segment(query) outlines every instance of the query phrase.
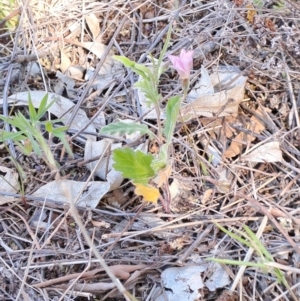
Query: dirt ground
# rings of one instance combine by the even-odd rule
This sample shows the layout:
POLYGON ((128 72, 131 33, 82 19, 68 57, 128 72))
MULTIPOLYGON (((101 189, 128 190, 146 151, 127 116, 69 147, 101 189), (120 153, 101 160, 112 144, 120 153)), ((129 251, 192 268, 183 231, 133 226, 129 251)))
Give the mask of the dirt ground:
POLYGON ((111 1, 30 0, 18 2, 5 13, 6 19, 0 22, 0 112, 1 116, 0 163, 0 300, 98 300, 191 301, 202 300, 233 301, 263 300, 267 301, 300 300, 300 219, 298 207, 300 202, 300 3, 295 0, 234 0, 206 1, 180 0, 158 1, 121 0, 111 1), (170 200, 170 212, 166 211, 160 200, 157 204, 146 202, 136 194, 133 184, 127 179, 120 178, 111 167, 110 150, 119 147, 145 150, 156 156, 160 148, 159 143, 146 135, 104 135, 99 132, 103 126, 122 120, 144 124, 154 133, 164 121, 145 105, 145 98, 134 86, 139 77, 113 59, 113 55, 123 55, 135 62, 150 66, 149 53, 157 59, 162 51, 169 28, 172 36, 162 63, 166 68, 159 81, 160 105, 163 112, 169 98, 183 92, 177 72, 172 68, 168 55, 179 55, 182 49, 194 51, 189 93, 181 112, 182 116, 189 116, 184 123, 178 120, 172 142, 170 174, 166 182, 168 195, 160 188, 161 198, 170 200), (54 173, 43 151, 40 156, 35 150, 26 155, 21 151, 27 140, 4 139, 4 131, 17 132, 18 127, 8 125, 3 118, 21 113, 29 119, 28 90, 37 109, 45 93, 56 103, 41 117, 43 121, 59 119, 59 126, 68 126, 66 138, 74 156, 70 156, 60 139, 47 134, 44 122, 40 129, 60 169, 54 173))

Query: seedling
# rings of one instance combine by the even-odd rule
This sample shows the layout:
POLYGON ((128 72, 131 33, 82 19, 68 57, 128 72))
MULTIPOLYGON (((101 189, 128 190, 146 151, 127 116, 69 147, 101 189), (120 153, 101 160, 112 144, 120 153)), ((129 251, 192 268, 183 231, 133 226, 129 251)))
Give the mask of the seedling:
MULTIPOLYGON (((183 89, 183 96, 177 95, 170 98, 165 109, 166 115, 164 126, 161 126, 160 117, 161 113, 159 104, 161 99, 158 89, 160 76, 165 70, 165 66, 161 63, 169 43, 171 32, 171 27, 162 51, 158 60, 154 59, 150 54, 152 65, 148 68, 142 64, 136 63, 123 56, 114 56, 115 59, 121 62, 128 68, 140 76, 139 80, 134 86, 142 91, 149 105, 154 105, 157 116, 158 131, 155 136, 146 125, 124 123, 124 122, 113 123, 102 128, 100 133, 107 134, 125 133, 130 134, 137 132, 149 135, 149 139, 155 139, 161 148, 156 158, 151 154, 146 154, 140 151, 134 151, 128 148, 113 150, 114 169, 121 172, 125 178, 131 179, 136 186, 136 194, 142 195, 145 201, 150 201, 156 203, 160 194, 158 188, 154 187, 149 184, 150 180, 158 176, 164 179, 164 183, 160 179, 160 185, 167 185, 168 175, 170 168, 170 150, 175 127, 179 115, 179 111, 182 100, 186 97, 189 84, 189 78, 193 63, 192 57, 194 52, 182 50, 180 56, 169 56, 170 61, 173 63, 173 67, 178 71, 181 81, 183 89)), ((167 212, 169 210, 168 204, 163 203, 167 212)))
POLYGON ((4 130, 0 130, 0 142, 6 142, 9 140, 13 141, 25 155, 29 155, 32 151, 38 156, 43 158, 50 168, 55 171, 59 168, 59 164, 57 163, 49 146, 42 133, 41 128, 44 127, 49 134, 60 139, 69 154, 72 155, 72 151, 66 137, 65 132, 68 128, 67 126, 53 127, 57 123, 62 121, 56 120, 39 121, 53 104, 54 101, 48 103, 48 94, 45 95, 41 101, 38 109, 36 110, 33 104, 29 92, 28 96, 29 118, 28 120, 19 110, 14 116, 6 117, 0 114, 0 119, 9 124, 14 128, 15 132, 8 132, 4 130))

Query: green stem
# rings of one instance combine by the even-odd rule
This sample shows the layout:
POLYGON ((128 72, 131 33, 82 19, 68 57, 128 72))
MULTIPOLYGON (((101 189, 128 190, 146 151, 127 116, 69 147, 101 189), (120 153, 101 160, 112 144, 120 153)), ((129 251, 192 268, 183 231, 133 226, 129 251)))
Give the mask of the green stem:
POLYGON ((157 116, 158 132, 158 142, 161 146, 162 143, 163 131, 161 124, 160 115, 160 111, 159 104, 155 102, 155 108, 157 116))

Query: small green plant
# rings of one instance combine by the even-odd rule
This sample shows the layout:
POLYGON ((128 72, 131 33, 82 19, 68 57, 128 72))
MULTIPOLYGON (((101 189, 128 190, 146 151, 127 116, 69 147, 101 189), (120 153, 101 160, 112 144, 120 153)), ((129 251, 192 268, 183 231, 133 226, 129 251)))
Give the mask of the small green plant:
POLYGON ((280 1, 276 1, 276 5, 273 5, 273 8, 277 10, 279 10, 285 8, 286 8, 285 3, 285 1, 283 0, 278 0, 280 1))
POLYGON ((245 225, 244 224, 243 228, 245 232, 235 229, 234 231, 238 234, 232 233, 234 232, 229 231, 219 224, 215 223, 218 228, 222 231, 228 235, 233 239, 245 245, 250 248, 253 248, 256 253, 260 259, 259 262, 249 262, 233 260, 226 259, 208 258, 206 260, 212 261, 224 264, 236 265, 240 266, 255 267, 261 269, 262 272, 266 274, 269 273, 276 277, 278 283, 284 285, 291 293, 293 295, 288 284, 286 280, 285 275, 279 268, 273 267, 270 265, 275 262, 274 258, 272 256, 253 232, 250 228, 245 225))
POLYGON ((48 104, 48 94, 46 94, 41 101, 38 109, 36 110, 33 104, 29 92, 28 96, 29 118, 28 120, 19 110, 14 116, 6 117, 0 114, 0 119, 9 124, 15 129, 15 132, 8 132, 4 130, 0 130, 0 142, 5 142, 12 140, 26 156, 33 152, 40 157, 44 157, 45 161, 53 171, 57 170, 59 166, 55 159, 49 146, 43 135, 41 127, 44 127, 49 134, 60 139, 69 154, 72 155, 72 151, 66 138, 65 131, 69 128, 66 126, 54 127, 53 125, 62 121, 58 120, 54 120, 40 121, 40 120, 50 107, 54 104, 54 100, 48 104))
MULTIPOLYGON (((156 202, 159 195, 158 189, 149 185, 149 181, 156 176, 166 179, 163 181, 166 183, 170 169, 170 150, 175 127, 179 114, 181 102, 186 96, 189 84, 190 71, 193 65, 193 51, 188 51, 182 50, 180 56, 168 56, 174 67, 179 74, 182 83, 183 91, 183 96, 177 95, 170 98, 167 103, 165 111, 165 121, 162 127, 160 119, 161 114, 160 109, 160 105, 161 96, 158 91, 159 81, 161 74, 166 70, 162 62, 170 40, 171 28, 167 34, 167 38, 162 51, 158 59, 154 59, 150 54, 151 63, 151 67, 147 67, 142 64, 136 63, 123 56, 114 56, 115 59, 123 63, 123 65, 135 72, 141 78, 133 87, 140 89, 144 94, 148 104, 154 106, 157 114, 158 131, 155 135, 146 125, 124 123, 124 122, 113 123, 102 128, 100 133, 107 134, 125 133, 130 134, 137 132, 149 135, 150 139, 155 139, 160 148, 159 154, 155 157, 151 154, 146 154, 140 151, 134 151, 128 148, 113 150, 114 169, 121 172, 125 178, 131 179, 137 188, 135 192, 143 196, 146 201, 156 202)), ((168 212, 168 204, 163 204, 168 212)), ((159 186, 164 185, 161 180, 159 186)))
MULTIPOLYGON (((17 8, 17 4, 15 0, 2 0, 0 4, 0 20, 3 20, 10 15, 13 11, 13 10, 17 8)), ((11 31, 15 29, 18 23, 18 16, 14 16, 5 22, 6 27, 11 31)))

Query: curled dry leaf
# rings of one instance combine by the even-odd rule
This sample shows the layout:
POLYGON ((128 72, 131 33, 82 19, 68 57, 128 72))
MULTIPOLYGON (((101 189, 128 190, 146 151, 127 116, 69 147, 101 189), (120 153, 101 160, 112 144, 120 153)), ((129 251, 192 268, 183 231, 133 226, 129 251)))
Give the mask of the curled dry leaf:
POLYGON ((99 221, 91 220, 91 224, 92 223, 94 227, 105 228, 107 229, 110 228, 111 225, 110 224, 103 221, 99 221))
POLYGON ((212 189, 207 189, 204 193, 201 199, 201 203, 204 205, 209 201, 212 195, 213 191, 212 189))
POLYGON ((62 73, 64 73, 68 70, 71 65, 71 61, 67 54, 63 51, 65 50, 61 48, 60 51, 61 56, 60 71, 61 69, 62 73))

